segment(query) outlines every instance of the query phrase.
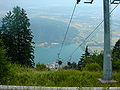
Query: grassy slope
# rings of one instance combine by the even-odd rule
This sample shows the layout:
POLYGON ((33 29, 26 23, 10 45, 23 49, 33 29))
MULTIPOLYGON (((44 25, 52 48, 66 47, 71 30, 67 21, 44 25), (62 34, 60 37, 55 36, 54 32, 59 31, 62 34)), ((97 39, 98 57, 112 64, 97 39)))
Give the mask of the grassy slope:
POLYGON ((99 72, 89 72, 85 71, 81 72, 76 70, 69 70, 53 71, 38 71, 33 69, 29 69, 25 68, 16 67, 12 69, 15 69, 15 73, 10 82, 10 84, 15 85, 19 85, 23 86, 21 85, 28 86, 50 86, 55 87, 53 86, 58 87, 90 87, 88 86, 93 87, 104 87, 102 86, 106 87, 110 86, 113 87, 111 86, 117 87, 115 86, 120 86, 120 73, 114 73, 113 77, 118 81, 117 83, 109 84, 102 84, 99 80, 98 82, 98 78, 100 78, 102 74, 99 72))

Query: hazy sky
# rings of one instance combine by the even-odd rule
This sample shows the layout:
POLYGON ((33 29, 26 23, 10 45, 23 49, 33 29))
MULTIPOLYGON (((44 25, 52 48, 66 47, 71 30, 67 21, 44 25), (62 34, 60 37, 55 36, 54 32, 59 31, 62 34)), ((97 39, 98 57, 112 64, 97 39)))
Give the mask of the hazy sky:
MULTIPOLYGON (((77 1, 75 0, 0 0, 0 6, 3 8, 16 6, 17 5, 28 8, 31 7, 44 7, 59 6, 71 6, 77 1)), ((103 3, 100 3, 103 1, 101 0, 94 0, 93 6, 94 5, 98 6, 103 3)), ((87 0, 81 0, 81 5, 83 5, 83 2, 87 0)))
MULTIPOLYGON (((9 10, 13 8, 13 7, 17 5, 25 9, 29 9, 44 8, 49 8, 54 7, 52 8, 57 7, 73 7, 73 6, 76 1, 77 0, 0 0, 0 8, 1 12, 3 10, 9 10)), ((91 7, 92 5, 92 7, 97 6, 95 7, 102 6, 102 1, 100 0, 95 0, 93 4, 91 5, 86 5, 82 2, 86 0, 81 0, 81 4, 80 2, 79 6, 91 7)))
MULTIPOLYGON (((42 12, 46 12, 46 14, 49 10, 49 14, 52 13, 50 14, 55 13, 59 13, 59 14, 63 11, 67 11, 65 12, 66 14, 69 8, 69 10, 68 14, 71 14, 73 7, 76 1, 77 0, 0 0, 0 17, 3 17, 6 13, 8 11, 12 10, 12 8, 18 5, 19 6, 25 9, 30 16, 30 14, 34 14, 34 15, 38 13, 37 11, 38 11, 44 13, 42 12), (37 10, 36 12, 35 10, 37 9, 37 10)), ((94 0, 93 4, 84 4, 84 1, 88 1, 86 0, 81 0, 81 2, 77 6, 76 13, 78 10, 78 13, 81 9, 83 11, 86 12, 92 12, 89 14, 94 14, 96 12, 99 14, 103 14, 103 3, 102 1, 104 0, 94 0)), ((119 13, 120 6, 114 11, 115 15, 118 15, 119 13)), ((111 8, 115 7, 113 6, 113 4, 111 8)), ((83 12, 81 13, 84 14, 83 12)), ((39 14, 40 16, 40 13, 39 14)))
MULTIPOLYGON (((58 14, 59 16, 64 14, 71 15, 71 13, 73 9, 73 7, 76 2, 76 0, 0 0, 0 17, 4 17, 4 15, 5 15, 7 11, 11 11, 13 7, 17 6, 21 6, 20 7, 25 9, 26 10, 29 17, 29 18, 33 17, 37 17, 39 15, 46 15, 44 16, 48 15, 55 16, 53 15, 58 14)), ((85 11, 86 12, 91 11, 95 9, 99 9, 95 11, 98 11, 100 13, 102 13, 102 0, 94 0, 94 3, 92 5, 88 4, 84 4, 84 1, 87 1, 85 0, 81 0, 80 4, 78 5, 77 6, 76 12, 85 11)), ((83 12, 81 13, 85 14, 83 12)))

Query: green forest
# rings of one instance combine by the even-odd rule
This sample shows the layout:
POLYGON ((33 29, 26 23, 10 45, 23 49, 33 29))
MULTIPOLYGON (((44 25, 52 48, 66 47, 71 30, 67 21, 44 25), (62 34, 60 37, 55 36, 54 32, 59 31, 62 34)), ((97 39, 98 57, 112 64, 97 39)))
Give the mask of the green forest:
MULTIPOLYGON (((89 48, 87 45, 85 51, 80 58, 79 62, 78 63, 72 62, 67 62, 67 65, 62 68, 61 68, 56 71, 52 71, 43 64, 39 64, 39 63, 35 65, 34 60, 34 45, 32 32, 30 28, 30 20, 27 15, 26 11, 18 6, 15 6, 12 11, 10 11, 3 17, 1 22, 2 24, 0 28, 0 85, 7 85, 28 86, 46 86, 69 87, 97 87, 113 87, 120 86, 120 39, 119 39, 111 50, 112 58, 113 78, 118 82, 114 83, 104 83, 106 84, 101 83, 98 79, 102 77, 103 63, 103 55, 104 51, 99 52, 95 51, 92 53, 89 52, 89 48)), ((64 62, 60 61, 58 62, 59 66, 64 62)))

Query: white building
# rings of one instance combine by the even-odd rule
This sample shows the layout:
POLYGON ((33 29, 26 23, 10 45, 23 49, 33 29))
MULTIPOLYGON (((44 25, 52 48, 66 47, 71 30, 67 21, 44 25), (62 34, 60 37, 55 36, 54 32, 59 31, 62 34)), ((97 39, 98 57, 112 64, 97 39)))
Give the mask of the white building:
POLYGON ((54 63, 50 63, 46 65, 47 68, 51 70, 56 70, 64 68, 62 67, 66 65, 61 64, 63 65, 60 65, 56 62, 52 62, 54 63))

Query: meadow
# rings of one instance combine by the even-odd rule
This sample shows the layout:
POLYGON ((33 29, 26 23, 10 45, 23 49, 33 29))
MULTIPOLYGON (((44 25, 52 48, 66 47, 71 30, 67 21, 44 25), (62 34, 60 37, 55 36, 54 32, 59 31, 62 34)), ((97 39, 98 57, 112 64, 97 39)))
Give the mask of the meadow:
POLYGON ((113 74, 113 78, 118 81, 115 83, 105 83, 105 84, 100 82, 98 79, 101 77, 102 77, 102 72, 91 72, 87 71, 71 70, 65 70, 51 71, 45 70, 47 71, 42 71, 35 69, 31 69, 26 67, 22 67, 18 65, 13 65, 15 66, 11 69, 13 69, 14 73, 10 79, 8 83, 9 85, 24 86, 39 86, 56 87, 119 87, 120 85, 120 72, 114 72, 113 74))

